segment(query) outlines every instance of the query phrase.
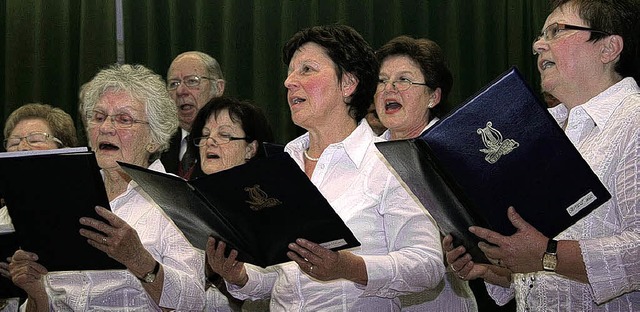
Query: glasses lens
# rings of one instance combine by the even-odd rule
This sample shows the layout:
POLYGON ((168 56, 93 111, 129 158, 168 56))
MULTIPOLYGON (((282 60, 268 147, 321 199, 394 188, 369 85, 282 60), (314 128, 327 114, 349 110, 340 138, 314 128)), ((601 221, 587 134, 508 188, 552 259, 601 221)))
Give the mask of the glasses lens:
POLYGON ((559 24, 555 23, 549 26, 545 34, 545 39, 548 41, 555 39, 558 33, 559 29, 559 24))
POLYGON ((114 116, 113 116, 116 125, 121 128, 126 128, 131 127, 134 122, 134 118, 127 114, 118 114, 114 116))
POLYGON ((47 135, 43 133, 35 133, 28 135, 26 138, 28 143, 31 144, 36 144, 34 145, 45 143, 47 140, 47 135))
POLYGON ((405 91, 409 89, 411 87, 412 83, 411 81, 407 80, 399 80, 395 82, 395 84, 396 88, 400 91, 405 91))
POLYGON ((8 138, 10 139, 5 139, 4 144, 5 149, 7 149, 14 148, 20 144, 21 139, 19 138, 8 138))
POLYGON ((183 81, 187 87, 195 87, 199 85, 200 83, 200 79, 198 76, 192 75, 194 76, 186 76, 184 80, 183 81))
POLYGON ((181 82, 178 80, 172 80, 168 82, 167 87, 168 90, 173 90, 177 89, 181 82))

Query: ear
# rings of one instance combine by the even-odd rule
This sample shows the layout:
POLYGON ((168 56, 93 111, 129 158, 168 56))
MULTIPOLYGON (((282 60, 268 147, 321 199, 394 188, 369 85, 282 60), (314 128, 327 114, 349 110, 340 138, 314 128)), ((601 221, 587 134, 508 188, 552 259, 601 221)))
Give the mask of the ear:
POLYGON ((250 143, 247 146, 245 150, 245 159, 248 160, 252 158, 257 154, 258 144, 257 140, 255 140, 250 143))
POLYGON ((623 38, 618 35, 612 35, 602 39, 601 56, 601 61, 605 64, 616 61, 619 57, 623 49, 624 45, 623 38))
POLYGON ((146 150, 151 154, 152 154, 158 151, 159 145, 155 143, 148 143, 146 146, 146 150))
POLYGON ((226 83, 223 79, 218 79, 215 81, 216 85, 217 93, 215 96, 215 97, 219 97, 223 95, 226 83))
POLYGON ((352 73, 344 73, 342 77, 341 87, 342 93, 344 97, 348 97, 352 95, 354 91, 355 91, 359 81, 358 80, 352 73))
POLYGON ((428 107, 429 109, 433 108, 439 104, 441 100, 441 88, 437 87, 431 94, 429 100, 428 107))

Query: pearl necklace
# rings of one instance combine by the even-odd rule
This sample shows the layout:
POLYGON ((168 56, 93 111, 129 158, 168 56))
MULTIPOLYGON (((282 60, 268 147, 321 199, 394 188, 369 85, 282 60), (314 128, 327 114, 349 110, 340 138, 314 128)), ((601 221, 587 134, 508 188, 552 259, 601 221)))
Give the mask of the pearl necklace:
POLYGON ((307 160, 315 162, 319 161, 319 156, 318 158, 314 158, 310 156, 309 155, 307 151, 308 150, 304 150, 303 155, 304 153, 304 156, 307 160))

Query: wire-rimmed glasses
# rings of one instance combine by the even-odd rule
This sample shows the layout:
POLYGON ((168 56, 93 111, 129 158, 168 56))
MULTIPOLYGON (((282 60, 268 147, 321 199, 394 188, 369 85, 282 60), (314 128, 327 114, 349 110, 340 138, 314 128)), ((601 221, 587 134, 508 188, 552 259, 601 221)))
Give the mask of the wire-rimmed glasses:
POLYGON ((223 134, 219 134, 211 137, 211 135, 193 138, 194 145, 199 146, 205 146, 210 139, 213 141, 214 145, 218 146, 230 143, 231 141, 240 140, 244 140, 248 142, 252 139, 248 137, 236 137, 229 135, 223 134))
POLYGON ((377 88, 377 92, 383 91, 386 87, 388 83, 391 83, 392 87, 399 91, 405 91, 412 87, 414 85, 421 85, 426 86, 428 85, 424 82, 414 82, 406 78, 402 78, 397 80, 392 81, 388 79, 379 79, 378 81, 377 88))
POLYGON ((146 121, 136 119, 128 114, 124 113, 109 115, 103 112, 97 111, 93 111, 92 113, 88 114, 87 119, 89 126, 93 127, 102 125, 106 120, 110 118, 112 124, 115 128, 122 129, 129 128, 136 123, 145 124, 149 123, 146 121))
POLYGON ((178 79, 172 79, 167 82, 167 90, 171 91, 175 90, 183 83, 189 88, 194 88, 200 85, 202 79, 212 80, 216 80, 217 79, 203 76, 193 75, 188 75, 190 76, 185 76, 182 80, 178 79))
POLYGON ((8 151, 16 151, 21 141, 24 140, 28 143, 27 144, 33 147, 43 147, 48 141, 52 141, 56 143, 61 147, 65 146, 64 145, 61 140, 50 134, 43 132, 33 132, 23 137, 9 137, 4 140, 4 148, 8 151))

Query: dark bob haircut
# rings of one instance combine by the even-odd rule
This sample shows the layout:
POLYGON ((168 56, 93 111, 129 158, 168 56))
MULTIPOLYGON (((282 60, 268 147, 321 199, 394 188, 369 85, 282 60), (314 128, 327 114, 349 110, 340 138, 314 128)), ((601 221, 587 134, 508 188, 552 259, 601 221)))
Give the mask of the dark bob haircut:
POLYGON ((445 106, 446 101, 452 87, 453 81, 452 74, 448 67, 441 47, 433 41, 425 38, 416 39, 406 36, 399 36, 391 40, 385 44, 376 52, 376 57, 381 65, 386 57, 401 55, 407 56, 417 63, 428 87, 433 90, 437 88, 441 88, 441 103, 430 110, 433 114, 440 117, 445 106))
POLYGON ((352 28, 345 25, 336 24, 332 25, 316 26, 304 29, 293 35, 283 47, 283 62, 288 66, 295 52, 305 43, 312 42, 322 46, 331 60, 335 63, 338 81, 341 82, 343 73, 350 73, 358 79, 358 85, 347 104, 352 118, 358 121, 364 118, 371 103, 376 90, 378 74, 378 64, 373 50, 360 34, 352 28))

